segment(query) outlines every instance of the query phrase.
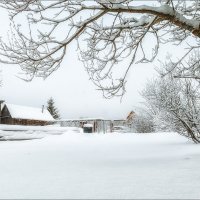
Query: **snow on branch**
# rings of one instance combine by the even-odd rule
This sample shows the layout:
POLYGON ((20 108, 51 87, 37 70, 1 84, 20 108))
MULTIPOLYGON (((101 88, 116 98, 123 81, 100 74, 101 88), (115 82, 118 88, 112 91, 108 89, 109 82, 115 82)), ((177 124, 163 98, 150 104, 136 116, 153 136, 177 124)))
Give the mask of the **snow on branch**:
POLYGON ((103 91, 106 97, 111 97, 114 95, 124 95, 125 89, 126 77, 132 65, 138 63, 143 63, 152 62, 158 54, 160 43, 168 41, 180 43, 185 40, 190 36, 198 40, 200 36, 200 6, 198 1, 182 1, 164 0, 156 1, 153 5, 146 1, 139 4, 132 0, 61 0, 47 1, 31 0, 27 1, 15 0, 2 0, 0 5, 9 11, 13 25, 8 42, 0 41, 0 47, 1 61, 9 63, 19 64, 32 81, 33 76, 46 77, 59 68, 68 50, 68 46, 74 41, 78 41, 78 47, 81 59, 84 63, 91 80, 95 83, 97 87, 103 91), (130 63, 124 66, 120 74, 116 68, 126 60, 130 63), (151 39, 151 52, 146 50, 146 41, 151 39), (23 24, 19 19, 25 16, 27 17, 27 23, 23 24))

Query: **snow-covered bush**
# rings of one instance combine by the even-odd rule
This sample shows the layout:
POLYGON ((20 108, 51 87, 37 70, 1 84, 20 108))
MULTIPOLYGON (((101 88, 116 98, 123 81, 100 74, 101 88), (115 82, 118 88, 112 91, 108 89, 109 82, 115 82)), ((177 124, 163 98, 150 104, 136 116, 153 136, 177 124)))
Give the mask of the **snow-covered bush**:
POLYGON ((200 101, 199 84, 190 79, 175 79, 171 73, 169 75, 159 79, 153 80, 148 82, 145 89, 143 90, 142 95, 145 99, 147 104, 153 111, 152 116, 154 116, 154 121, 157 127, 161 126, 161 129, 166 128, 166 130, 174 130, 180 134, 192 139, 194 142, 199 143, 200 141, 200 124, 199 126, 200 118, 200 101))
POLYGON ((154 125, 153 121, 148 115, 140 114, 138 115, 136 115, 133 121, 133 126, 136 132, 139 133, 147 133, 154 132, 154 125))

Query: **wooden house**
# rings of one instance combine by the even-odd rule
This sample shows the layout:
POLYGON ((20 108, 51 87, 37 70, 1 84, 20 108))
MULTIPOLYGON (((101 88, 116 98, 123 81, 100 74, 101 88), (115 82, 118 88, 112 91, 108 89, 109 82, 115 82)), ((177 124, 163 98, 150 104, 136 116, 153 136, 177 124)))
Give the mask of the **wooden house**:
POLYGON ((1 122, 2 124, 21 125, 39 125, 41 126, 49 124, 53 122, 54 120, 52 116, 49 112, 49 111, 43 108, 36 108, 32 107, 24 106, 9 104, 4 104, 4 105, 1 112, 1 122))
POLYGON ((112 125, 115 126, 126 126, 126 120, 122 119, 115 119, 112 121, 112 125))

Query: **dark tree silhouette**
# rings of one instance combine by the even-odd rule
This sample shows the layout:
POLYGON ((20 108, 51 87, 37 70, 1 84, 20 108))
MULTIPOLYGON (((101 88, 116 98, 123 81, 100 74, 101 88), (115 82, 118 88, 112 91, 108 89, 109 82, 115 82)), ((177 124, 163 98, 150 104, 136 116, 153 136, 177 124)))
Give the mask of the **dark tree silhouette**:
POLYGON ((60 117, 60 115, 58 109, 55 107, 55 103, 52 97, 47 101, 47 109, 53 117, 55 119, 59 119, 60 117))

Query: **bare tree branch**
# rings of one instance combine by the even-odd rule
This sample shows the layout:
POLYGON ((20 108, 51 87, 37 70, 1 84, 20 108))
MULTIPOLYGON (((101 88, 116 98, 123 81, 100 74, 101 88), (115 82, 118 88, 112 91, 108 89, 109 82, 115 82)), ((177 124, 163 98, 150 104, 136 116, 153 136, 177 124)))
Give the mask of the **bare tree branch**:
MULTIPOLYGON (((161 0, 153 3, 146 1, 141 4, 133 0, 60 0, 47 1, 31 0, 26 1, 16 0, 2 0, 0 5, 10 11, 11 19, 13 23, 12 34, 7 43, 0 39, 0 49, 1 61, 8 63, 19 64, 23 71, 28 75, 30 81, 35 76, 43 77, 45 78, 58 69, 64 58, 68 50, 69 45, 74 41, 78 41, 78 48, 81 60, 83 61, 90 78, 98 88, 104 92, 104 96, 109 98, 115 95, 123 95, 125 91, 126 78, 132 64, 152 62, 157 57, 161 43, 168 42, 179 44, 191 37, 196 41, 196 51, 199 47, 200 27, 200 3, 196 0, 189 1, 181 0, 176 1, 172 0, 167 1, 161 0), (18 17, 26 16, 28 25, 18 26, 18 17), (124 67, 119 75, 116 69, 125 59, 130 63, 124 67), (146 46, 151 45, 151 52, 147 52, 146 46), (147 43, 150 39, 153 42, 147 43)), ((194 52, 194 47, 189 47, 189 53, 184 55, 181 60, 177 61, 175 68, 194 52)))

